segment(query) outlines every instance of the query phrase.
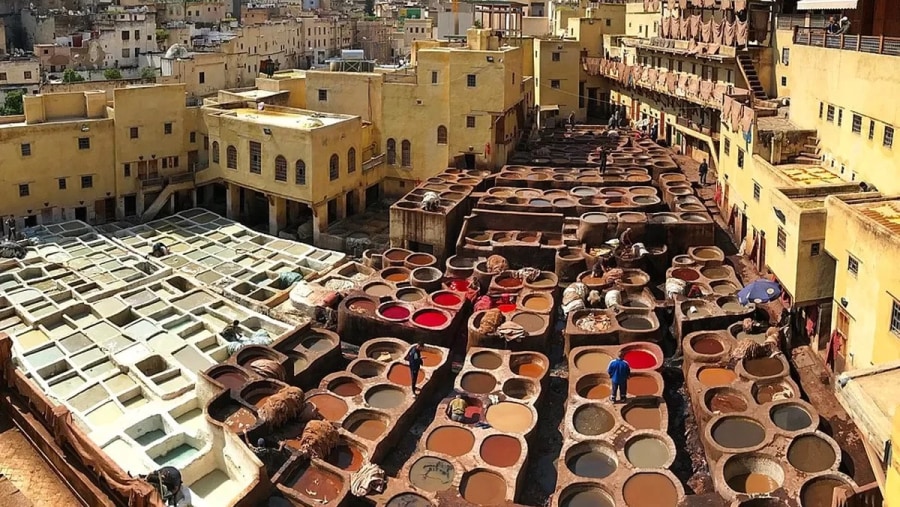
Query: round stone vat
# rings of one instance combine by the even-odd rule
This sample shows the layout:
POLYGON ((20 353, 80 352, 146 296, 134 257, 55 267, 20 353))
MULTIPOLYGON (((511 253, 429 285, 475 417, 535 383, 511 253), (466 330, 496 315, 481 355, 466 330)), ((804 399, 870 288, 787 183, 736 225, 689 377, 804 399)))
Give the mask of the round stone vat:
POLYGON ((737 379, 737 375, 733 370, 719 367, 703 367, 698 370, 697 377, 701 384, 708 387, 717 387, 731 384, 737 379))
POLYGON ((612 413, 598 403, 588 403, 576 408, 572 416, 572 425, 576 432, 586 436, 596 436, 604 434, 611 430, 615 424, 615 419, 612 413))
POLYGON ((339 376, 329 381, 327 385, 327 390, 343 397, 353 397, 360 394, 362 391, 362 386, 360 382, 353 378, 348 376, 339 376))
POLYGON ((492 471, 485 469, 475 469, 465 474, 460 484, 460 493, 464 499, 476 505, 484 506, 497 505, 502 503, 506 500, 507 488, 507 484, 504 478, 500 475, 492 471))
MULTIPOLYGON (((738 313, 747 311, 749 309, 741 304, 736 296, 724 296, 726 297, 721 297, 716 300, 716 304, 724 311, 730 313, 738 313)), ((713 289, 716 290, 715 284, 725 284, 730 282, 713 282, 713 289)))
POLYGON ((631 331, 645 331, 654 329, 657 326, 651 321, 649 317, 640 314, 624 313, 619 313, 616 317, 619 326, 624 329, 631 331))
POLYGON ((625 482, 623 488, 623 498, 627 507, 676 507, 683 495, 683 490, 677 486, 675 481, 666 474, 657 472, 640 472, 629 477, 625 482))
POLYGON ((796 397, 796 393, 794 387, 785 380, 769 380, 767 381, 758 381, 753 384, 751 388, 751 393, 758 404, 763 404, 785 399, 791 399, 796 397))
POLYGON ((414 493, 403 493, 393 497, 387 502, 386 507, 433 507, 434 504, 429 500, 422 496, 414 493))
POLYGON ((800 493, 800 503, 801 507, 814 507, 830 505, 836 488, 843 488, 852 489, 856 486, 851 479, 843 474, 835 473, 829 473, 829 474, 817 476, 808 480, 801 486, 800 493))
POLYGON ((249 379, 249 375, 242 369, 234 365, 226 364, 221 364, 212 367, 207 371, 207 375, 227 389, 234 390, 240 389, 249 379))
POLYGON ((658 348, 649 346, 649 344, 636 343, 625 346, 621 349, 624 354, 624 359, 629 365, 632 371, 648 371, 655 370, 662 366, 663 358, 662 352, 658 348))
MULTIPOLYGON (((784 470, 778 462, 766 455, 752 454, 739 454, 729 457, 724 464, 722 471, 725 483, 730 490, 736 493, 751 494, 764 494, 769 493, 781 487, 785 477, 784 470)), ((823 503, 818 505, 827 505, 823 503)))
POLYGON ((642 396, 657 395, 661 393, 661 383, 653 376, 646 373, 635 373, 630 376, 627 385, 627 394, 630 396, 642 396))
MULTIPOLYGON (((726 296, 734 294, 738 292, 739 288, 731 282, 727 281, 719 280, 721 281, 714 281, 709 284, 714 293, 724 295, 726 296)), ((738 300, 734 297, 735 301, 738 300)))
POLYGON ((361 409, 355 411, 348 415, 342 424, 343 428, 361 438, 371 441, 376 441, 385 433, 388 427, 392 422, 387 415, 371 410, 361 409))
POLYGON ((260 359, 265 359, 277 362, 281 359, 279 355, 274 349, 258 345, 249 345, 240 349, 234 356, 234 360, 238 365, 247 367, 254 361, 260 359))
POLYGON ((671 276, 689 282, 698 280, 701 277, 698 271, 692 268, 683 267, 671 270, 671 276))
POLYGON ((621 414, 623 418, 629 425, 638 430, 666 430, 668 420, 663 420, 664 413, 660 408, 662 401, 659 399, 652 399, 643 398, 630 400, 626 406, 622 408, 621 414))
POLYGON ((733 507, 783 507, 784 503, 782 500, 771 497, 760 497, 743 500, 736 504, 732 504, 733 507))
POLYGON ((249 383, 240 391, 240 397, 249 404, 259 408, 265 403, 266 399, 277 392, 282 388, 283 385, 270 380, 261 380, 249 383))
POLYGON ((411 320, 416 326, 427 329, 439 329, 445 327, 451 319, 451 315, 444 310, 436 308, 423 308, 413 313, 411 320))
MULTIPOLYGON (((407 364, 397 363, 392 365, 388 371, 387 379, 395 385, 412 387, 412 376, 410 368, 407 364)), ((420 369, 417 374, 416 381, 416 385, 419 386, 425 381, 425 373, 420 369)))
MULTIPOLYGON (((373 298, 358 296, 350 297, 345 303, 346 307, 352 312, 364 315, 374 316, 376 312, 379 303, 373 298)), ((388 289, 388 294, 390 291, 390 287, 384 284, 376 283, 376 285, 384 287, 388 289)))
POLYGON ((547 368, 546 362, 544 358, 536 354, 530 353, 516 353, 511 355, 510 360, 510 369, 516 375, 526 376, 534 379, 538 379, 542 378, 547 368))
POLYGON ((821 472, 834 468, 841 453, 839 446, 831 439, 819 432, 803 434, 795 437, 788 448, 787 455, 788 462, 796 469, 809 474, 821 472))
POLYGON ((632 435, 626 442, 624 448, 624 453, 628 461, 636 468, 666 468, 673 462, 675 453, 674 446, 661 435, 653 432, 643 431, 639 431, 632 435))
POLYGON ((455 292, 446 290, 441 290, 431 294, 430 298, 432 303, 433 304, 438 307, 456 310, 462 305, 463 301, 462 297, 455 292))
POLYGON ((552 311, 554 307, 554 302, 553 297, 549 294, 541 292, 535 292, 522 296, 518 302, 518 306, 521 308, 538 313, 548 313, 552 311))
POLYGON ((761 331, 757 333, 750 333, 743 331, 743 326, 741 322, 736 322, 728 327, 728 332, 736 339, 747 339, 761 344, 764 343, 766 338, 765 331, 761 331))
POLYGON ((368 389, 364 397, 367 404, 372 407, 380 409, 389 410, 401 406, 407 397, 407 395, 402 389, 389 385, 377 385, 368 389))
POLYGON ((383 256, 384 262, 386 266, 402 266, 406 258, 414 252, 400 248, 391 248, 384 252, 383 256))
POLYGON ((572 484, 563 489, 560 494, 559 507, 614 507, 615 505, 611 495, 599 485, 589 484, 572 484))
POLYGON ((316 394, 306 398, 306 402, 312 404, 323 417, 329 421, 335 422, 341 419, 348 411, 348 406, 346 402, 340 398, 331 394, 326 394, 316 394))
POLYGON ((500 355, 489 351, 479 351, 472 355, 470 360, 472 365, 477 368, 489 370, 494 370, 502 366, 503 360, 500 355))
POLYGON ((370 359, 359 359, 350 366, 349 371, 355 375, 363 379, 372 378, 382 375, 386 368, 386 364, 370 359))
POLYGON ((460 380, 460 387, 465 391, 472 394, 487 394, 493 392, 497 386, 497 378, 487 372, 474 372, 468 372, 463 375, 460 380))
POLYGON ((787 367, 785 362, 779 357, 765 357, 753 359, 743 359, 740 363, 744 373, 749 377, 756 379, 765 379, 781 377, 787 374, 787 367))
POLYGON ((558 278, 555 273, 551 272, 543 271, 532 281, 525 281, 524 285, 529 288, 537 290, 547 291, 555 289, 558 284, 558 278))
POLYGON ((522 286, 522 280, 513 276, 512 272, 506 272, 496 276, 494 279, 493 283, 502 288, 506 290, 516 290, 522 286))
POLYGON ((457 472, 455 468, 451 462, 442 458, 431 456, 423 456, 414 462, 409 471, 409 483, 421 490, 434 493, 445 491, 451 488, 457 472))
POLYGON ((576 393, 583 398, 593 400, 604 400, 609 399, 611 392, 611 382, 609 376, 604 373, 595 373, 582 376, 576 383, 576 393))
POLYGON ((576 368, 584 372, 606 371, 609 363, 613 360, 612 356, 602 351, 590 349, 578 352, 574 359, 574 364, 576 368))
POLYGON ((330 464, 345 471, 352 472, 359 470, 362 466, 366 452, 364 448, 358 443, 341 438, 338 444, 334 447, 325 460, 330 464))
POLYGON ((719 333, 711 332, 698 332, 692 334, 684 341, 683 346, 686 355, 692 356, 693 360, 697 362, 715 362, 723 356, 726 350, 725 345, 719 333))
POLYGON ((427 297, 427 293, 422 289, 415 287, 405 287, 397 290, 395 296, 397 300, 408 303, 413 303, 421 301, 427 297))
POLYGON ((709 246, 693 247, 689 249, 689 255, 701 262, 705 263, 716 262, 720 263, 724 261, 724 252, 717 247, 709 246))
POLYGON ((404 266, 409 269, 413 269, 421 267, 429 267, 437 265, 437 260, 435 256, 425 253, 417 252, 407 256, 404 260, 404 266))
POLYGON ((696 261, 689 256, 682 254, 681 255, 677 255, 673 258, 672 263, 673 267, 679 268, 682 267, 688 267, 696 265, 696 261))
POLYGON ((404 322, 408 320, 411 315, 413 310, 411 306, 403 303, 391 302, 387 302, 380 306, 377 311, 378 315, 385 320, 393 322, 404 322))
POLYGON ((711 415, 728 414, 733 414, 745 412, 749 406, 748 401, 741 391, 730 387, 717 387, 707 390, 704 394, 704 407, 711 415))
POLYGON ((492 405, 487 409, 486 418, 487 422, 499 431, 509 433, 525 433, 531 430, 535 421, 535 416, 529 407, 512 401, 504 401, 497 404, 492 405))
POLYGON ((707 437, 718 446, 733 452, 757 448, 766 442, 766 431, 760 422, 745 416, 724 415, 716 417, 706 426, 707 437))
POLYGON ((785 432, 791 433, 814 429, 818 424, 818 416, 812 408, 806 404, 798 401, 781 401, 772 405, 769 409, 769 416, 774 425, 785 432))
POLYGON ((512 398, 523 400, 529 400, 535 397, 539 391, 539 387, 536 381, 530 379, 518 378, 510 378, 503 382, 502 389, 501 389, 503 393, 512 398))
POLYGON ((401 283, 405 283, 409 281, 411 271, 406 268, 398 266, 391 267, 385 268, 379 272, 379 276, 386 281, 397 284, 401 283))
POLYGON ((693 319, 709 317, 714 314, 714 308, 708 301, 697 299, 689 299, 681 303, 680 306, 681 313, 689 319, 693 319))
POLYGON ((729 277, 733 272, 729 268, 725 266, 708 266, 701 269, 701 274, 705 277, 711 280, 725 279, 729 277))
POLYGON ((415 286, 424 288, 429 287, 439 287, 443 274, 440 270, 434 267, 419 267, 411 270, 409 277, 411 283, 415 286))
POLYGON ((592 479, 602 479, 614 473, 619 465, 616 451, 610 444, 594 441, 587 441, 574 445, 567 450, 565 456, 565 462, 568 469, 577 476, 592 479))
POLYGON ((367 358, 385 362, 397 360, 404 357, 409 346, 390 340, 380 340, 376 339, 368 342, 365 348, 367 358))
POLYGON ((456 457, 464 455, 470 452, 474 446, 475 438, 470 430, 457 426, 452 426, 448 425, 439 427, 432 431, 428 436, 426 440, 426 449, 430 451, 441 453, 450 456, 456 457))
POLYGON ((473 275, 476 261, 475 259, 457 256, 450 256, 446 262, 446 266, 447 274, 455 278, 467 278, 473 275))
POLYGON ((363 286, 363 290, 366 294, 375 298, 387 297, 392 295, 394 291, 393 287, 387 283, 375 281, 368 283, 363 286))
POLYGON ((502 468, 511 467, 518 463, 522 455, 523 448, 520 439, 507 435, 491 435, 484 439, 479 452, 481 457, 484 462, 490 465, 502 468))
POLYGON ((521 326, 527 334, 531 335, 541 333, 547 328, 548 322, 548 317, 537 313, 521 311, 516 313, 511 317, 511 321, 521 326))

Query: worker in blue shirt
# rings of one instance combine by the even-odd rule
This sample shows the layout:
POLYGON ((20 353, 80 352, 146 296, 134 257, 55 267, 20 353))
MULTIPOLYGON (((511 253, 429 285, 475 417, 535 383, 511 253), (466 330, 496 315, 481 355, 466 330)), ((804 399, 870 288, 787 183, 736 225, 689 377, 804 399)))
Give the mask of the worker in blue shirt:
POLYGON ((627 386, 627 382, 630 375, 630 366, 624 359, 624 351, 620 350, 618 357, 609 363, 608 370, 612 386, 611 396, 610 401, 616 403, 617 392, 619 393, 618 397, 620 402, 626 401, 627 386))

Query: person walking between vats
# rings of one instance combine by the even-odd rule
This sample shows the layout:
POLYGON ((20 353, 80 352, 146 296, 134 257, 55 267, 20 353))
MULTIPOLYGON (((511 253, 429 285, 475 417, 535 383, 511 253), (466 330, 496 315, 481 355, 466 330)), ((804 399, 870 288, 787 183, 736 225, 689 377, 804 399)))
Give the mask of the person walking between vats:
POLYGON ((618 394, 618 400, 625 403, 627 394, 627 382, 630 375, 630 367, 624 359, 624 351, 620 351, 617 358, 609 363, 607 373, 609 374, 612 386, 611 396, 610 401, 615 403, 618 394))
POLYGON ((568 123, 570 131, 574 131, 576 124, 575 112, 573 110, 568 117, 568 123))
POLYGON ((465 413, 467 408, 467 404, 463 395, 458 393, 450 403, 448 407, 448 412, 452 421, 461 423, 465 423, 466 421, 465 413))
POLYGON ((707 175, 709 171, 709 166, 705 158, 704 161, 700 164, 699 169, 699 179, 701 185, 706 185, 706 181, 707 175))
POLYGON ((606 170, 607 166, 608 152, 604 146, 600 151, 599 158, 600 156, 600 174, 604 174, 606 170))
POLYGON ((626 230, 620 235, 619 242, 621 248, 626 249, 630 248, 633 244, 633 240, 631 236, 632 228, 626 228, 626 230))
POLYGON ((404 360, 408 361, 411 378, 411 385, 413 396, 417 396, 417 386, 416 388, 418 374, 423 363, 421 352, 423 347, 422 343, 418 343, 409 348, 404 360))
POLYGON ((11 214, 7 219, 5 223, 7 230, 7 240, 12 241, 16 241, 16 223, 14 218, 11 214))

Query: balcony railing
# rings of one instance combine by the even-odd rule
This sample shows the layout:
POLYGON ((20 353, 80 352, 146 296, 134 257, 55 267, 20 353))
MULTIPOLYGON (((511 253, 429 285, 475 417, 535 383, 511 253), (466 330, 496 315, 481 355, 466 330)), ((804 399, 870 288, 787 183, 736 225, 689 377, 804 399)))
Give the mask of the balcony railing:
POLYGON ((370 158, 362 163, 363 172, 367 172, 384 163, 385 159, 385 154, 380 154, 370 158))
POLYGON ((794 33, 793 44, 867 53, 894 56, 900 56, 900 38, 877 36, 847 35, 848 34, 836 35, 827 34, 824 28, 814 28, 796 27, 794 33))
POLYGON ((804 14, 778 14, 776 18, 776 28, 780 30, 792 30, 796 27, 825 27, 827 20, 827 16, 823 14, 817 14, 808 13, 804 14))

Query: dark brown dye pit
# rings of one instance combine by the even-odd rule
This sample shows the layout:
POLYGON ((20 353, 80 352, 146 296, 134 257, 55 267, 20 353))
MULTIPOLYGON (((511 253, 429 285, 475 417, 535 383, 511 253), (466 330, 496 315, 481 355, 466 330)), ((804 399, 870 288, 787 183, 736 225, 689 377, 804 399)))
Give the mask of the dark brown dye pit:
POLYGON ((495 378, 489 374, 481 372, 471 372, 463 375, 461 382, 462 389, 473 394, 486 394, 492 392, 496 387, 497 383, 495 378))
POLYGON ((363 457, 359 450, 349 445, 342 444, 334 447, 330 454, 326 457, 326 461, 330 464, 339 468, 350 472, 354 472, 360 469, 363 461, 363 457))
POLYGON ((614 507, 614 504, 608 495, 599 490, 593 489, 586 490, 577 492, 565 498, 561 503, 561 507, 614 507))
POLYGON ((692 347, 694 351, 700 354, 711 355, 719 354, 725 350, 722 344, 719 340, 712 338, 702 338, 692 343, 692 347))
POLYGON ((721 446, 730 449, 739 449, 753 447, 762 443, 765 437, 765 432, 761 425, 752 420, 740 418, 725 418, 717 423, 712 432, 713 440, 721 446))
POLYGON ((809 427, 812 423, 812 419, 807 411, 798 406, 788 405, 782 405, 775 408, 771 411, 771 417, 774 424, 785 431, 798 431, 809 427))
POLYGON ((757 358, 759 359, 745 360, 743 362, 744 369, 751 375, 758 377, 767 377, 779 375, 784 372, 784 365, 779 359, 775 358, 757 358))
POLYGON ((316 407, 319 412, 326 420, 333 421, 337 421, 347 412, 348 408, 347 404, 341 399, 331 395, 325 394, 320 394, 309 397, 306 401, 316 407))
POLYGON ((347 429, 351 432, 363 438, 370 440, 375 440, 385 432, 387 428, 387 424, 379 419, 366 419, 362 418, 351 423, 347 429))
MULTIPOLYGON (((774 395, 785 392, 786 387, 781 384, 770 384, 758 388, 755 397, 757 402, 761 404, 773 401, 774 395)), ((793 393, 791 392, 787 398, 793 398, 793 393)))
POLYGON ((846 485, 844 481, 831 478, 815 479, 803 487, 801 494, 801 505, 804 507, 815 507, 831 505, 834 489, 846 485))
POLYGON ((590 450, 582 453, 576 454, 567 460, 566 464, 570 471, 581 477, 601 479, 606 477, 613 473, 617 467, 615 460, 607 454, 599 451, 590 450))
POLYGON ((313 467, 309 467, 303 471, 297 478, 289 482, 289 486, 301 495, 323 503, 327 503, 336 499, 342 487, 342 482, 339 476, 313 467))
POLYGON ((472 365, 478 368, 491 370, 499 368, 502 364, 502 359, 499 355, 489 352, 480 352, 473 355, 471 358, 472 365))
POLYGON ((361 393, 361 388, 357 383, 350 380, 343 380, 330 384, 329 390, 340 396, 347 397, 352 397, 361 393))
POLYGON ((628 379, 627 388, 627 393, 632 396, 644 396, 657 394, 659 390, 659 384, 654 378, 649 376, 635 375, 628 379))
POLYGON ((661 415, 658 407, 647 407, 635 406, 625 410, 623 414, 624 419, 632 426, 637 429, 652 429, 657 430, 661 429, 661 415))
POLYGON ((480 451, 481 456, 485 463, 494 466, 503 468, 512 466, 516 464, 521 456, 522 450, 521 444, 519 440, 510 436, 504 435, 493 435, 486 438, 483 442, 480 451))
POLYGON ((614 420, 611 414, 601 407, 592 405, 586 405, 576 410, 573 419, 573 424, 576 431, 582 435, 591 436, 603 434, 611 430, 614 424, 614 420))
POLYGON ((464 499, 474 504, 483 506, 496 505, 503 503, 506 498, 507 486, 505 480, 498 474, 484 470, 479 470, 465 477, 460 487, 460 491, 464 499))
POLYGON ((622 328, 630 330, 648 330, 653 328, 653 323, 649 320, 644 318, 638 317, 629 317, 619 321, 619 324, 622 328))
POLYGON ((726 414, 743 412, 748 408, 745 400, 739 395, 728 393, 716 393, 709 399, 708 406, 709 410, 714 413, 726 414))
POLYGON ((419 495, 412 493, 404 493, 394 497, 387 503, 386 507, 432 507, 433 504, 425 498, 419 495))
POLYGON ((836 456, 833 448, 831 444, 825 440, 815 435, 805 435, 795 439, 788 449, 788 461, 796 468, 801 471, 808 473, 817 473, 828 469, 832 467, 836 460, 836 456))
POLYGON ((512 319, 513 322, 519 325, 528 333, 534 333, 542 331, 546 324, 545 318, 537 314, 523 313, 515 315, 512 319))
POLYGON ((623 490, 625 504, 629 507, 675 507, 678 502, 678 491, 670 479, 664 475, 656 473, 637 473, 626 481, 623 490))

